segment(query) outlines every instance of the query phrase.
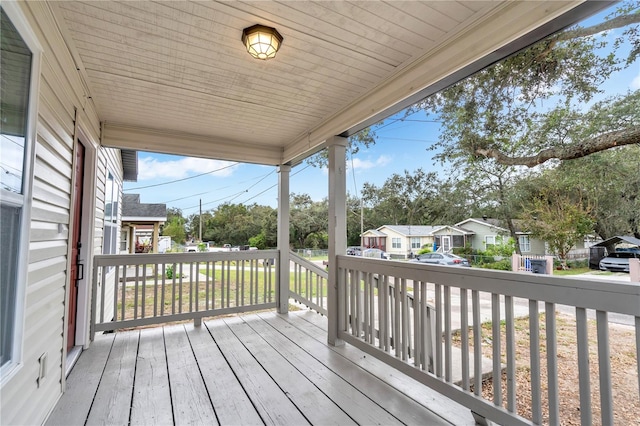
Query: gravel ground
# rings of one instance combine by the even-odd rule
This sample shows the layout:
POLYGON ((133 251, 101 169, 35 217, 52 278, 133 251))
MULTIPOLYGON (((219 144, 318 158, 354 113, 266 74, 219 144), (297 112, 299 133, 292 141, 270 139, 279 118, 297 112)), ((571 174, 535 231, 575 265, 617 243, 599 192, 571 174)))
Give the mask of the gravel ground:
MULTIPOLYGON (((616 425, 640 425, 640 398, 638 384, 638 366, 636 357, 635 334, 633 328, 619 325, 609 325, 609 336, 611 347, 610 355, 613 387, 614 417, 616 425)), ((558 383, 560 398, 559 405, 561 425, 581 425, 580 412, 575 318, 557 313, 557 352, 558 383)), ((529 324, 528 318, 516 319, 515 329, 516 337, 516 379, 517 413, 526 418, 531 419, 529 324)), ((596 326, 595 321, 589 321, 588 335, 590 352, 592 421, 592 425, 601 425, 596 326)), ((546 350, 544 314, 540 318, 540 353, 542 394, 543 425, 548 423, 546 350)), ((491 358, 491 325, 488 323, 483 326, 483 341, 489 343, 483 346, 483 355, 491 358)), ((483 382, 483 397, 493 401, 494 384, 491 378, 483 382)), ((503 323, 501 337, 503 364, 505 361, 505 336, 503 323)), ((506 374, 502 374, 502 399, 506 401, 506 374)), ((472 330, 469 337, 472 344, 472 330)))

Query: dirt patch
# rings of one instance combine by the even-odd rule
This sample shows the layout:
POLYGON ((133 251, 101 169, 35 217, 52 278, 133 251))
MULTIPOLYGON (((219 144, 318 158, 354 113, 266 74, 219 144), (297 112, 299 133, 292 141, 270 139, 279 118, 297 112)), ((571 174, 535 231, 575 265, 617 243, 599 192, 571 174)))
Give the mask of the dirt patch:
MULTIPOLYGON (((638 366, 636 356, 635 334, 633 328, 611 324, 609 328, 610 354, 614 415, 615 424, 626 425, 640 425, 640 398, 638 388, 638 366)), ((577 349, 576 324, 574 318, 556 313, 557 359, 560 419, 562 425, 581 425, 577 349)), ((528 419, 532 419, 531 404, 531 379, 529 336, 529 318, 520 318, 515 321, 516 360, 516 395, 517 413, 528 419)), ((588 324, 590 379, 592 414, 592 424, 601 426, 599 384, 596 321, 590 320, 588 324)), ((548 424, 549 420, 546 337, 544 314, 540 314, 540 340, 540 372, 543 424, 548 424)), ((492 336, 490 323, 485 323, 482 328, 483 356, 492 357, 492 336)), ((482 394, 484 398, 493 401, 494 385, 492 378, 483 382, 482 394)), ((503 320, 501 327, 501 344, 502 362, 506 364, 506 350, 505 325, 503 320)), ((506 373, 503 373, 501 383, 502 402, 505 409, 507 394, 506 373)), ((460 336, 458 332, 454 337, 454 341, 459 346, 460 336)), ((473 343, 473 332, 470 328, 470 347, 473 343)))

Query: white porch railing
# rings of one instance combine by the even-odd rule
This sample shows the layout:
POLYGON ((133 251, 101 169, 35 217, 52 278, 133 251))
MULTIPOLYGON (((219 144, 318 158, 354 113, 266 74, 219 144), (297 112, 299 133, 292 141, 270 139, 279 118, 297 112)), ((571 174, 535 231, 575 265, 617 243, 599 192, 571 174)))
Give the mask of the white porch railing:
POLYGON ((277 276, 279 252, 275 250, 245 251, 223 253, 188 253, 105 255, 94 255, 91 337, 97 332, 138 326, 193 319, 198 324, 203 317, 272 308, 276 308, 277 276))
POLYGON ((328 274, 326 270, 316 264, 305 259, 290 251, 290 256, 292 264, 292 273, 289 288, 289 297, 324 315, 327 315, 327 286, 328 274))
MULTIPOLYGON (((465 405, 478 416, 502 424, 561 424, 559 404, 563 395, 558 383, 558 347, 556 310, 568 305, 575 318, 575 345, 578 375, 579 407, 582 425, 592 425, 592 413, 599 411, 602 424, 614 424, 613 393, 614 382, 634 380, 639 391, 638 373, 640 366, 636 362, 635 377, 630 378, 628 374, 612 376, 610 354, 614 352, 609 337, 609 313, 629 315, 630 329, 635 329, 635 357, 640 359, 640 284, 608 281, 594 281, 529 274, 367 259, 350 256, 337 256, 339 305, 338 338, 354 345, 445 395, 465 405), (524 362, 516 352, 515 321, 518 316, 528 316, 528 353, 525 368, 529 369, 530 389, 524 390, 517 387, 516 370, 524 362), (493 361, 493 387, 491 400, 482 396, 482 374, 471 375, 470 371, 482 371, 483 346, 489 346, 493 361), (531 407, 528 416, 518 415, 517 401, 524 392, 529 394, 531 407), (434 369, 430 372, 428 358, 433 315, 435 319, 434 369), (459 328, 459 341, 462 357, 458 364, 454 365, 452 349, 455 328, 459 328), (588 332, 591 317, 595 317, 597 344, 590 342, 588 332), (483 339, 481 327, 488 319, 491 323, 490 337, 483 339), (462 382, 457 386, 453 380, 452 369, 462 369, 462 382), (413 293, 414 307, 410 309, 409 299, 401 295, 413 293), (546 369, 546 383, 541 382, 541 363, 546 369), (589 357, 597 357, 597 367, 590 366, 589 357), (544 331, 539 322, 540 312, 544 312, 544 331), (543 418, 543 396, 549 413, 543 418), (435 313, 428 309, 428 303, 434 303, 435 313), (546 347, 546 356, 541 356, 541 346, 546 347)), ((632 407, 637 407, 639 395, 623 395, 631 400, 632 407)))

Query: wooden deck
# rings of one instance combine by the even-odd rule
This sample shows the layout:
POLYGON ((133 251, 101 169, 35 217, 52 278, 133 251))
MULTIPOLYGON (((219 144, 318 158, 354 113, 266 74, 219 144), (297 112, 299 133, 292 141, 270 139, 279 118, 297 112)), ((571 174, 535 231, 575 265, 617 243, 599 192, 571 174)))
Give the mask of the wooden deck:
POLYGON ((326 318, 310 311, 300 311, 284 315, 261 313, 205 321, 200 328, 188 323, 100 335, 88 350, 84 352, 68 378, 66 391, 46 424, 53 425, 109 424, 114 425, 164 424, 241 425, 257 424, 290 425, 358 424, 473 425, 473 418, 468 410, 349 345, 332 347, 326 344, 326 318))

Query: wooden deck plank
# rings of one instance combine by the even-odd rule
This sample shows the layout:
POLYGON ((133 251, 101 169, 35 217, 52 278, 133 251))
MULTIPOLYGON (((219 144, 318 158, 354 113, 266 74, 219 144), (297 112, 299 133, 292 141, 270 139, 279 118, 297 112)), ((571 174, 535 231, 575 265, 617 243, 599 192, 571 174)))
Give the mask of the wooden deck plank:
POLYGON ((217 417, 221 425, 263 425, 263 422, 247 394, 239 382, 205 326, 195 327, 190 323, 185 326, 194 353, 201 371, 217 417))
MULTIPOLYGON (((315 425, 347 425, 356 423, 341 408, 324 393, 320 391, 313 382, 292 365, 289 359, 285 359, 282 354, 277 351, 259 334, 240 318, 229 318, 224 320, 233 332, 272 378, 276 381, 290 399, 310 422, 315 425)), ((261 322, 260 317, 253 317, 255 322, 261 322)))
POLYGON ((164 326, 165 343, 173 410, 173 417, 174 423, 179 425, 186 424, 214 425, 218 423, 214 410, 189 341, 184 325, 164 326))
POLYGON ((101 378, 101 373, 104 369, 116 334, 97 335, 90 348, 82 353, 66 381, 66 390, 45 424, 46 426, 84 424, 87 418, 101 378))
MULTIPOLYGON (((300 333, 292 326, 283 321, 278 324, 270 324, 262 320, 257 321, 253 318, 261 318, 257 316, 242 316, 252 329, 266 340, 285 359, 303 374, 319 389, 331 399, 359 424, 402 424, 403 422, 382 408, 346 379, 339 375, 341 368, 345 370, 353 369, 353 365, 340 356, 334 353, 327 347, 317 347, 318 352, 324 352, 330 358, 331 368, 319 361, 315 356, 324 357, 314 352, 314 356, 302 349, 300 341, 310 339, 300 333)), ((367 376, 368 382, 367 387, 376 386, 378 380, 372 376, 367 376)), ((384 396, 389 397, 388 392, 384 396)))
POLYGON ((126 332, 116 333, 115 340, 94 399, 86 424, 91 425, 101 425, 105 424, 116 425, 125 425, 129 423, 130 406, 134 384, 134 375, 139 336, 139 330, 126 332))
POLYGON ((416 401, 384 381, 380 376, 387 376, 400 373, 388 366, 384 365, 384 370, 373 373, 361 365, 362 360, 373 358, 354 348, 350 347, 360 354, 353 353, 353 358, 344 356, 340 351, 326 344, 326 331, 297 317, 300 314, 293 314, 288 317, 270 313, 260 313, 259 315, 268 323, 277 328, 288 328, 285 333, 306 351, 313 355, 316 359, 338 374, 402 422, 406 424, 423 425, 449 425, 449 421, 439 416, 432 410, 416 401), (307 335, 307 330, 298 329, 298 325, 309 330, 310 335, 307 335))
MULTIPOLYGON (((368 356, 358 349, 347 344, 330 348, 375 375, 383 381, 453 424, 463 426, 467 425, 471 426, 476 424, 469 409, 405 375, 372 356, 368 356)), ((311 311, 293 313, 290 322, 304 333, 314 337, 320 342, 325 343, 327 338, 327 318, 311 311), (303 318, 304 322, 296 321, 303 318)), ((286 316, 277 316, 281 319, 286 320, 286 316)))
POLYGON ((173 423, 173 417, 165 348, 162 328, 141 329, 136 369, 134 390, 131 413, 131 425, 152 425, 173 423))
POLYGON ((216 320, 205 323, 215 341, 258 411, 265 424, 270 425, 301 425, 309 423, 297 408, 264 370, 251 354, 237 338, 223 321, 216 320))

